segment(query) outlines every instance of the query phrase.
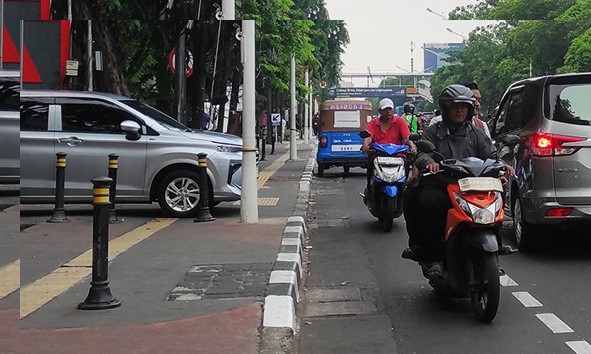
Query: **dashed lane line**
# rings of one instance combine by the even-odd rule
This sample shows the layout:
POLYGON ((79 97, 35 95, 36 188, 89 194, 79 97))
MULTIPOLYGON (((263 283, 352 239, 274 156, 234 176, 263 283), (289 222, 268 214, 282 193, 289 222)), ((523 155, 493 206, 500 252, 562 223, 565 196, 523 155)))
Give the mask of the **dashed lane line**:
POLYGON ((591 344, 585 341, 567 341, 569 342, 564 342, 577 354, 591 354, 591 344))
POLYGON ((513 292, 512 295, 518 300, 526 307, 542 307, 543 305, 530 294, 528 292, 522 291, 520 292, 513 292))
POLYGON ((20 260, 17 260, 1 268, 0 269, 0 300, 18 289, 20 285, 20 260))
POLYGON ((500 284, 505 287, 514 286, 518 286, 518 283, 517 283, 507 275, 505 274, 500 277, 500 284))
MULTIPOLYGON (((573 333, 575 331, 553 313, 542 313, 535 316, 555 334, 566 333, 573 333)), ((511 294, 526 307, 543 307, 542 303, 535 299, 532 295, 525 291, 516 291, 511 294)), ((591 354, 591 344, 584 340, 579 341, 570 341, 564 342, 577 354, 591 354)), ((518 284, 512 279, 506 275, 500 276, 501 286, 518 286, 518 284)))
POLYGON ((550 313, 544 313, 540 314, 536 314, 536 317, 542 321, 553 333, 572 333, 575 331, 561 320, 554 314, 550 313))
MULTIPOLYGON (((92 273, 92 250, 88 250, 45 276, 23 287, 20 293, 20 318, 22 319, 81 281, 92 273)), ((154 219, 139 227, 129 232, 114 239, 109 242, 109 260, 111 261, 119 255, 138 243, 175 222, 177 218, 170 218, 166 219, 154 219)))

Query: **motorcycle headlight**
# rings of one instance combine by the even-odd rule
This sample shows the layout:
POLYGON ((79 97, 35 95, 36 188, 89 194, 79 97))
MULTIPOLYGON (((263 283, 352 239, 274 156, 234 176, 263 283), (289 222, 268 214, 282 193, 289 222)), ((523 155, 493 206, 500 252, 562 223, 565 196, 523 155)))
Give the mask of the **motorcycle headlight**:
POLYGON ((494 222, 495 220, 494 214, 489 210, 480 208, 473 213, 472 217, 475 223, 480 224, 490 224, 494 222))
POLYGON ((405 176, 405 171, 403 166, 378 166, 374 170, 375 175, 379 178, 385 182, 390 183, 395 182, 399 180, 405 176))
POLYGON ((495 222, 495 216, 502 205, 502 203, 498 200, 502 199, 498 197, 496 201, 485 208, 481 208, 478 206, 469 203, 458 194, 454 192, 454 197, 459 206, 465 211, 467 215, 473 219, 474 223, 481 224, 490 224, 495 222))

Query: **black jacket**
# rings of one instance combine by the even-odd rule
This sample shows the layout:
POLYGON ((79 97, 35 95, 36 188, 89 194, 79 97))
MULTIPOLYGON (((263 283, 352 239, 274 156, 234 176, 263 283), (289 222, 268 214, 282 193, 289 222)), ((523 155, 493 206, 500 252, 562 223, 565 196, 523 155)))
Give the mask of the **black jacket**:
MULTIPOLYGON (((469 157, 477 157, 484 160, 489 157, 495 149, 490 139, 480 130, 475 127, 469 119, 453 133, 455 134, 451 134, 445 121, 442 121, 427 127, 423 132, 421 140, 428 140, 434 144, 437 152, 441 153, 447 159, 459 159, 469 157)), ((416 159, 415 164, 420 171, 424 170, 428 164, 436 162, 430 154, 420 153, 416 159)))

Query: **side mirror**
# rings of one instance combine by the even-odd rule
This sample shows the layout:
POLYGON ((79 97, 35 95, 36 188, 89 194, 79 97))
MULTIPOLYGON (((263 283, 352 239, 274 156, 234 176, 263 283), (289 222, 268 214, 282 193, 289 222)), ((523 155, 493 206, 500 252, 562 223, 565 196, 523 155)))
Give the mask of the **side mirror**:
POLYGON ((425 140, 418 140, 420 141, 416 141, 415 144, 418 150, 425 153, 431 153, 435 151, 436 149, 433 143, 429 141, 425 140))
POLYGON ((420 140, 421 137, 422 136, 416 133, 412 133, 414 134, 411 134, 409 139, 414 142, 416 142, 420 140))
POLYGON ((505 145, 511 147, 513 147, 517 145, 520 141, 521 140, 519 136, 515 135, 507 135, 500 141, 505 145))
POLYGON ((140 139, 141 137, 140 133, 139 132, 141 128, 139 124, 137 122, 130 120, 125 120, 120 124, 121 130, 125 132, 127 141, 128 140, 135 141, 140 139))
POLYGON ((359 134, 360 137, 364 139, 369 137, 372 135, 369 132, 365 131, 361 131, 359 134))

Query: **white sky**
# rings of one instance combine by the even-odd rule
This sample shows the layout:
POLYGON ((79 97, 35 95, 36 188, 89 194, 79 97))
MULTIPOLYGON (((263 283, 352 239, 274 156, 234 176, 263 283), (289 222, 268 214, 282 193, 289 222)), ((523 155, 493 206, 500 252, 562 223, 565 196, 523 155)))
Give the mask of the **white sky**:
POLYGON ((324 0, 331 20, 344 20, 350 37, 350 42, 341 57, 344 64, 341 73, 368 73, 368 65, 372 73, 385 72, 392 73, 411 72, 411 42, 414 42, 413 61, 413 70, 419 72, 423 70, 423 43, 455 43, 462 42, 462 38, 459 34, 450 33, 447 28, 466 36, 476 27, 494 23, 494 21, 450 21, 427 11, 427 8, 445 16, 457 6, 463 6, 478 2, 475 0, 324 0))

